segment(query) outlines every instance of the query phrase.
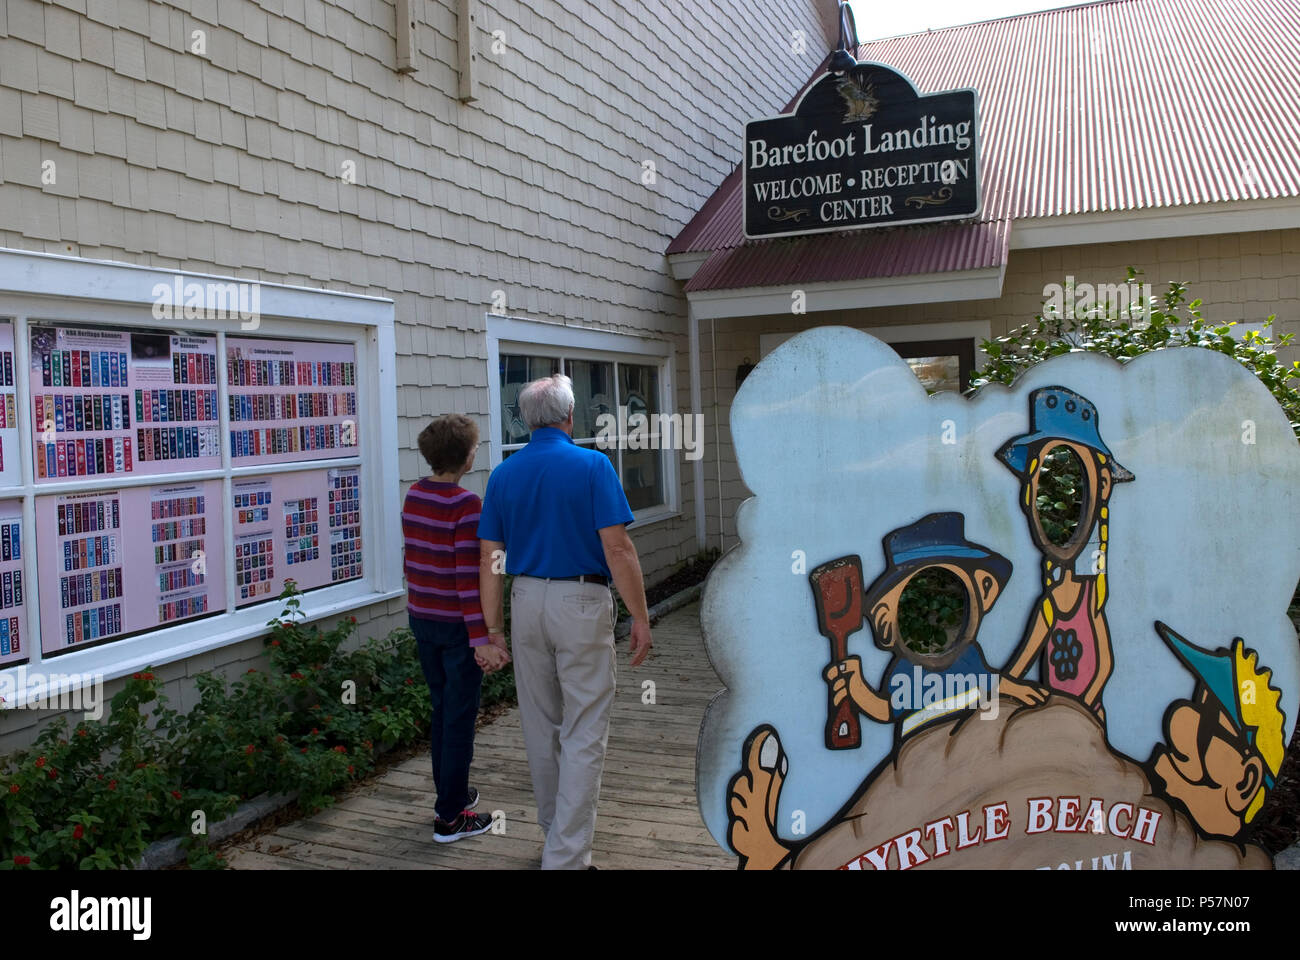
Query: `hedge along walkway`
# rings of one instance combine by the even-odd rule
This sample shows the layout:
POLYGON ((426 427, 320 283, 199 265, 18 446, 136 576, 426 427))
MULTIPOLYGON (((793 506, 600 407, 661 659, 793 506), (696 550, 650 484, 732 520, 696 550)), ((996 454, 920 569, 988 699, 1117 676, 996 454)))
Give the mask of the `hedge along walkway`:
MULTIPOLYGON (((698 602, 664 616, 653 628, 655 645, 649 660, 634 671, 628 664, 628 641, 618 641, 618 682, 596 828, 592 862, 603 869, 735 869, 735 859, 720 849, 700 820, 694 788, 696 742, 706 704, 721 686, 705 656, 699 631, 698 602), (643 704, 642 682, 655 681, 655 704, 643 704)), ((445 844, 432 841, 434 792, 427 753, 396 765, 313 817, 282 825, 226 850, 227 861, 235 869, 533 869, 539 867, 543 838, 537 820, 517 707, 478 731, 471 780, 482 796, 478 812, 504 811, 505 831, 445 844)))

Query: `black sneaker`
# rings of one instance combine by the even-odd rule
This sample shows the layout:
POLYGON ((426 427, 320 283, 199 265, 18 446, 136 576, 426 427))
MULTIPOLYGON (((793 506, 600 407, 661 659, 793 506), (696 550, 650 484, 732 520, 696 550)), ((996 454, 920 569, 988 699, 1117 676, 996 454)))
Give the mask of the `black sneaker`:
POLYGON ((468 837, 480 835, 490 830, 492 826, 492 820, 490 816, 474 813, 469 810, 465 810, 450 823, 435 818, 435 828, 433 838, 436 842, 443 843, 453 842, 468 837))
POLYGON ((472 810, 479 804, 480 796, 476 788, 470 786, 468 789, 468 798, 465 809, 472 810))

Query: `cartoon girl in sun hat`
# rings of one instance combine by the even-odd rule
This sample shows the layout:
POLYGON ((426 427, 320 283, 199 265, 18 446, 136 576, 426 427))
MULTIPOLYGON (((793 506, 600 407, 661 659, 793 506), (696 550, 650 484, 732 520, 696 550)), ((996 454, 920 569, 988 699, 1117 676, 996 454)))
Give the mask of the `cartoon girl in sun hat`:
POLYGON ((1022 640, 1003 673, 1021 678, 1037 658, 1041 658, 1040 681, 1056 694, 1073 697, 1105 719, 1100 696, 1114 664, 1105 612, 1108 589, 1106 565, 1109 525, 1109 500, 1114 484, 1134 480, 1133 475, 1117 462, 1100 436, 1097 408, 1090 400, 1060 385, 1039 388, 1030 394, 1030 431, 1007 442, 996 455, 1021 481, 1020 505, 1028 521, 1031 536, 1043 557, 1043 588, 1022 640), (1051 505, 1062 492, 1069 497, 1072 478, 1080 480, 1078 515, 1044 519, 1038 500, 1045 495, 1051 505), (1094 529, 1100 542, 1089 573, 1077 574, 1075 564, 1093 539, 1094 529))

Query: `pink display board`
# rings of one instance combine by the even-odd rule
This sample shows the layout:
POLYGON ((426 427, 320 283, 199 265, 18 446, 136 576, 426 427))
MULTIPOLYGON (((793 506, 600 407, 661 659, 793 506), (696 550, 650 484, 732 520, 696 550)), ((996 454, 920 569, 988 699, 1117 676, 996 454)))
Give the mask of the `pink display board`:
POLYGON ((0 665, 7 665, 27 660, 29 655, 26 633, 26 588, 23 564, 26 539, 22 535, 22 502, 18 500, 0 500, 0 665))
POLYGON ((42 648, 46 655, 118 638, 131 633, 225 611, 225 569, 223 551, 222 480, 37 497, 36 512, 42 648))
POLYGON ((232 482, 236 606, 243 606, 278 596, 286 579, 293 579, 301 590, 361 578, 363 569, 360 512, 360 468, 305 471, 254 478, 241 478, 232 482))
POLYGON ((30 334, 34 464, 37 483, 103 475, 153 475, 220 467, 216 338, 57 327, 32 327, 30 334))
POLYGON ((21 466, 19 457, 17 407, 15 388, 14 336, 12 322, 0 320, 0 486, 14 486, 21 483, 21 466))
POLYGON ((305 461, 353 456, 358 452, 356 357, 355 345, 230 337, 226 341, 231 456, 238 465, 305 461))

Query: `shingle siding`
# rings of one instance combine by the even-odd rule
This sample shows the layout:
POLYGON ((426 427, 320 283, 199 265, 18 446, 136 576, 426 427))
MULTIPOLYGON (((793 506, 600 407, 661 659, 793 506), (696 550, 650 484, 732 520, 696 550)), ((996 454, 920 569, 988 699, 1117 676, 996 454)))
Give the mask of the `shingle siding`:
MULTIPOLYGON (((489 430, 485 322, 494 289, 505 290, 510 314, 667 337, 676 343, 678 397, 689 398, 685 302, 662 251, 739 159, 743 122, 779 109, 827 50, 814 0, 616 3, 478 2, 479 101, 458 102, 455 0, 420 3, 415 74, 395 73, 394 8, 389 0, 175 0, 0 0, 0 245, 391 297, 396 301, 402 486, 425 472, 413 440, 430 415, 455 410, 477 416, 485 440, 489 430), (793 30, 805 31, 808 49, 800 58, 790 53, 793 30), (491 30, 505 30, 506 53, 493 55, 491 30), (42 185, 41 163, 54 160, 58 180, 42 185), (640 181, 646 160, 655 163, 656 184, 640 181), (356 183, 344 182, 345 163, 354 164, 356 183), (192 52, 198 30, 207 54, 192 52)), ((681 461, 683 515, 636 531, 650 579, 694 552, 690 464, 681 461)), ((215 664, 255 657, 261 647, 245 644, 216 653, 215 664)), ((485 448, 466 485, 482 493, 488 460, 485 448)), ((375 629, 398 622, 401 604, 375 610, 375 629)), ((25 739, 0 722, 0 751, 25 739)))

